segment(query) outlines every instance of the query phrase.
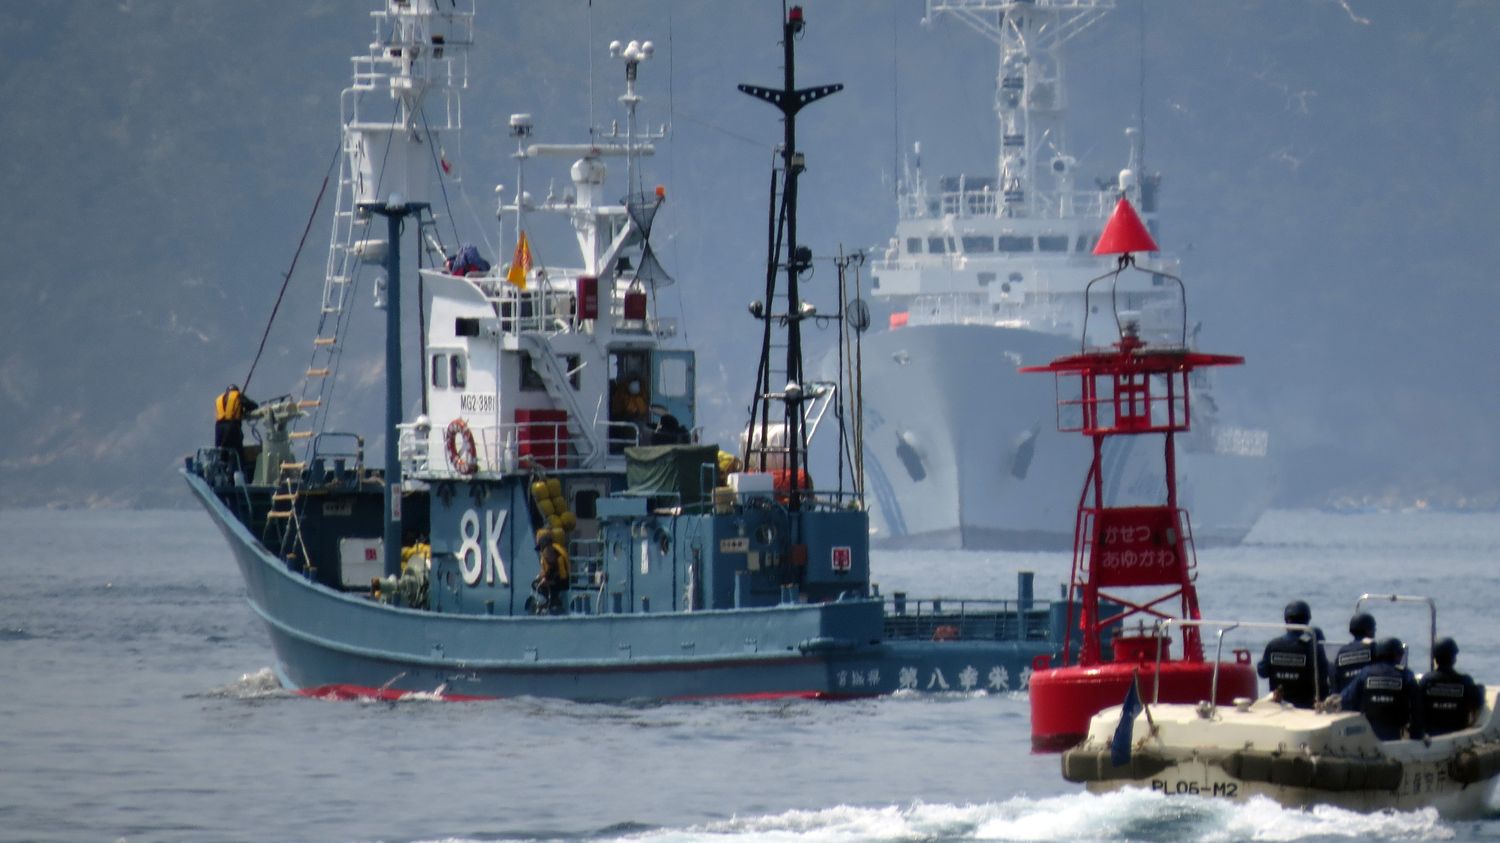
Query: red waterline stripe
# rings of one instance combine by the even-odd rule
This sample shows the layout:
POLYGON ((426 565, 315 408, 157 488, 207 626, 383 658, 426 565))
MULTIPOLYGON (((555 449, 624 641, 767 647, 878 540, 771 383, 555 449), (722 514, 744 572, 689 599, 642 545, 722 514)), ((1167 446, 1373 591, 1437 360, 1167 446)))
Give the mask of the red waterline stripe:
MULTIPOLYGON (((412 696, 431 692, 416 692, 385 688, 373 688, 349 684, 332 684, 297 690, 296 694, 310 698, 340 701, 367 700, 396 701, 412 696)), ((463 702, 496 699, 493 697, 462 694, 452 694, 444 692, 436 697, 444 701, 463 702)))

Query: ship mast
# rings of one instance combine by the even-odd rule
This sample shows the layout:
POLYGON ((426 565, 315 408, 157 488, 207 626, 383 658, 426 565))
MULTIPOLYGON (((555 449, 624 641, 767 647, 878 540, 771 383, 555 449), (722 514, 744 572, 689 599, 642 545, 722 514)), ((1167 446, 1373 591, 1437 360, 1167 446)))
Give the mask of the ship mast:
POLYGON ((773 401, 780 401, 784 409, 784 447, 789 477, 789 508, 800 510, 800 472, 806 461, 807 444, 803 415, 801 320, 815 316, 811 307, 804 307, 799 294, 799 274, 810 268, 811 250, 797 244, 797 193, 799 176, 805 168, 805 156, 796 148, 796 116, 801 108, 843 89, 842 83, 797 89, 795 83, 794 39, 806 28, 802 7, 793 5, 786 13, 783 22, 784 77, 782 89, 769 89, 747 84, 738 85, 738 90, 772 104, 784 114, 784 138, 780 153, 782 159, 780 208, 775 207, 773 178, 773 230, 767 268, 767 300, 763 309, 752 307, 752 313, 764 323, 763 342, 757 378, 757 393, 748 430, 749 454, 758 452, 761 471, 765 469, 769 443, 766 423, 773 401), (773 393, 770 378, 772 325, 776 321, 785 321, 787 336, 785 367, 786 385, 781 393, 773 393), (786 273, 786 313, 774 315, 774 278, 779 268, 786 273), (785 260, 780 245, 785 240, 785 260), (760 421, 760 431, 756 431, 757 415, 760 421))
POLYGON ((1000 47, 995 103, 1000 139, 998 166, 1000 200, 994 206, 997 217, 1069 216, 1072 159, 1067 158, 1063 119, 1066 107, 1061 46, 1114 8, 1114 0, 928 0, 926 20, 947 13, 992 40, 1000 47), (1043 189, 1042 174, 1050 170, 1056 189, 1043 189))
POLYGON ((349 292, 361 263, 382 264, 385 270, 384 293, 377 282, 377 305, 386 308, 386 383, 383 542, 384 574, 399 576, 402 537, 401 480, 398 441, 402 411, 400 240, 407 218, 417 218, 419 243, 431 221, 430 209, 435 183, 451 165, 438 139, 447 133, 455 136, 461 127, 460 92, 467 85, 467 48, 472 42, 473 10, 434 0, 387 0, 386 10, 372 14, 377 30, 367 55, 354 57, 353 84, 342 94, 343 134, 339 197, 326 272, 321 321, 314 353, 327 359, 310 367, 301 405, 318 411, 315 428, 326 419, 326 384, 336 369, 349 292), (385 241, 369 237, 376 216, 386 217, 385 241))

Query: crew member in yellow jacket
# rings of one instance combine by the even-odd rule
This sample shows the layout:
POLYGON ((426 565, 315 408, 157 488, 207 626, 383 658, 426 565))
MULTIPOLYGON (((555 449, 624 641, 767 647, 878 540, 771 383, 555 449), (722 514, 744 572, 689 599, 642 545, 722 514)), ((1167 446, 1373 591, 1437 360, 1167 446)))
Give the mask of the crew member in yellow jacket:
POLYGON ((259 405, 242 394, 238 386, 232 384, 216 398, 215 447, 227 449, 231 448, 239 452, 243 445, 243 437, 242 422, 245 414, 256 409, 259 405))
POLYGON ((570 560, 566 550, 552 530, 542 529, 536 533, 536 545, 540 562, 540 572, 531 585, 539 597, 537 608, 538 613, 557 613, 562 610, 570 578, 570 560))

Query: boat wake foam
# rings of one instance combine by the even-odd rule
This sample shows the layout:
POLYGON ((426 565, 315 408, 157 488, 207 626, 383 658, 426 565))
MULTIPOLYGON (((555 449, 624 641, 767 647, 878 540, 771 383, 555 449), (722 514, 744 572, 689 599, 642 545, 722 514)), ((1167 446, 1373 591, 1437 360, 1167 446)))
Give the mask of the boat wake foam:
POLYGON ((249 700, 256 700, 291 696, 291 693, 283 688, 272 668, 267 667, 252 673, 242 675, 238 680, 222 687, 198 694, 190 695, 198 697, 249 700))
MULTIPOLYGON (((996 695, 986 689, 938 691, 926 691, 904 687, 889 694, 889 699, 908 700, 923 702, 954 702, 983 699, 996 695)), ((1029 698, 1024 692, 999 692, 999 697, 1007 699, 1018 699, 1024 702, 1029 698)))
POLYGON ((593 841, 629 841, 633 843, 732 843, 736 840, 779 843, 845 843, 849 841, 1032 841, 1078 843, 1137 841, 1168 843, 1228 843, 1232 841, 1336 841, 1343 840, 1422 841, 1453 840, 1456 828, 1443 822, 1433 810, 1400 813, 1362 814, 1329 807, 1289 809, 1263 798, 1237 803, 1193 797, 1165 797, 1138 789, 1099 795, 1081 793, 1039 798, 1020 796, 1005 801, 977 805, 913 804, 909 806, 863 807, 843 806, 733 819, 691 827, 646 829, 626 824, 583 836, 593 841))
POLYGON ((1363 814, 1326 806, 1293 810, 1261 797, 1238 803, 1194 797, 1167 797, 1141 790, 1129 789, 1102 795, 1080 793, 1040 799, 1018 798, 975 809, 993 813, 977 823, 974 839, 1020 841, 1097 841, 1144 840, 1178 843, 1227 843, 1231 841, 1292 841, 1342 839, 1415 840, 1446 840, 1455 837, 1453 828, 1441 821, 1434 809, 1403 813, 1363 814))

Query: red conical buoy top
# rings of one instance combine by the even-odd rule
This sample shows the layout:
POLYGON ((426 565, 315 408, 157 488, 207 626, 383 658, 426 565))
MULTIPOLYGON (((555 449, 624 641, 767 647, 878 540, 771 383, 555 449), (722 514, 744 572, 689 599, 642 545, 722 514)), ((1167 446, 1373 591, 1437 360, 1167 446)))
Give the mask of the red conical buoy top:
POLYGON ((1158 246, 1128 200, 1122 197, 1117 204, 1106 224, 1099 240, 1093 251, 1094 255, 1101 255, 1160 251, 1158 246))

